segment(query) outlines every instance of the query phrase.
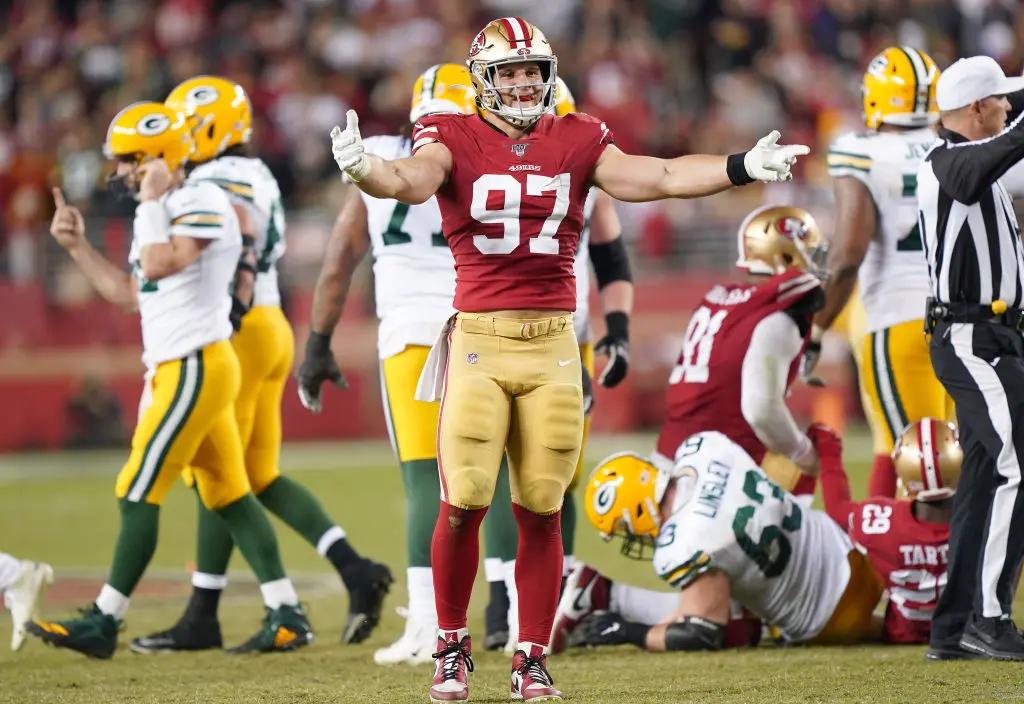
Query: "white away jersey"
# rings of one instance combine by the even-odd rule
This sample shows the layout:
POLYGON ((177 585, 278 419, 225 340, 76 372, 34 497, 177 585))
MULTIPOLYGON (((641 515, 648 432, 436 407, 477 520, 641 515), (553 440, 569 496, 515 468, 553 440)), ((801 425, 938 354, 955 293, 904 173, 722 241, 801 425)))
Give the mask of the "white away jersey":
MULTIPOLYGON (((139 261, 141 251, 135 232, 128 260, 139 283, 138 299, 143 341, 143 363, 151 369, 161 362, 179 359, 212 343, 229 339, 233 333, 229 317, 231 306, 230 290, 241 251, 241 237, 237 218, 225 191, 210 183, 188 181, 163 196, 160 201, 168 216, 170 235, 212 240, 195 261, 181 271, 154 282, 142 278, 139 261)), ((145 227, 136 217, 135 228, 145 227)))
POLYGON ((830 147, 827 160, 832 178, 854 177, 869 189, 876 208, 878 225, 859 271, 859 292, 864 304, 866 316, 866 332, 875 332, 904 322, 923 319, 927 297, 930 293, 927 265, 917 218, 918 209, 916 195, 918 166, 936 138, 930 127, 903 132, 846 133, 830 147))
POLYGON ((232 203, 245 207, 255 220, 257 228, 257 275, 255 283, 253 306, 280 306, 277 262, 284 254, 286 247, 284 236, 286 224, 279 186, 272 173, 263 161, 257 158, 234 156, 222 156, 199 165, 189 174, 189 181, 211 181, 226 191, 232 203))
MULTIPOLYGON (((384 359, 399 353, 408 345, 432 346, 448 318, 454 314, 455 269, 453 256, 442 232, 440 210, 434 197, 419 205, 410 205, 391 199, 378 199, 363 193, 372 248, 376 309, 380 324, 378 334, 378 357, 384 359)), ((411 141, 401 136, 379 136, 364 139, 365 151, 389 160, 411 156, 411 141)))
POLYGON ((677 493, 672 513, 659 532, 654 559, 655 571, 674 588, 685 588, 693 579, 710 569, 720 570, 729 578, 731 598, 778 628, 788 641, 806 641, 817 635, 830 619, 848 584, 850 571, 847 555, 854 547, 842 529, 823 512, 801 509, 792 495, 772 483, 744 450, 718 432, 704 432, 689 437, 677 452, 673 474, 677 479, 677 493))
POLYGON ((589 317, 590 270, 589 245, 591 220, 594 210, 596 188, 591 188, 585 202, 583 212, 584 222, 574 262, 574 272, 576 277, 577 295, 577 304, 573 316, 575 333, 580 344, 591 342, 591 333, 589 317))

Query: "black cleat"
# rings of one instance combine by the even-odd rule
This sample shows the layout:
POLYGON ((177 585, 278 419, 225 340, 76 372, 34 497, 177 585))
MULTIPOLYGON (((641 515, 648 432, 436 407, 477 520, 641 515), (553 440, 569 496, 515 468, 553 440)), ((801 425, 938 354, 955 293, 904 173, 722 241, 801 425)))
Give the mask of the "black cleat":
POLYGON ((367 639, 380 622, 383 603, 394 581, 391 571, 387 566, 367 559, 362 559, 345 572, 344 581, 349 592, 349 611, 345 627, 341 636, 341 642, 345 644, 359 643, 367 639))
POLYGON ((504 649, 509 639, 509 633, 507 628, 504 630, 487 632, 484 641, 484 647, 486 651, 499 651, 504 649))
POLYGON ((219 622, 216 618, 202 618, 186 616, 168 630, 133 639, 130 644, 130 648, 134 653, 146 654, 159 652, 194 651, 222 648, 223 644, 219 622))
POLYGON ((1024 638, 1010 617, 1006 616, 995 618, 980 618, 972 615, 960 640, 960 647, 983 658, 1007 661, 1024 661, 1024 638))

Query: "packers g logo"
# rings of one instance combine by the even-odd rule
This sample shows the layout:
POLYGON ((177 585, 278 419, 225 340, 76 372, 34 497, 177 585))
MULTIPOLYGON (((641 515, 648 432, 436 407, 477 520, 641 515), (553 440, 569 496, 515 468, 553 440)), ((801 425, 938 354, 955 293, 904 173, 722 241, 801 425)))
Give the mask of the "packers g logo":
POLYGON ((213 103, 221 96, 215 87, 204 85, 194 87, 186 94, 186 104, 190 106, 205 106, 213 103))
POLYGON ((171 121, 166 115, 158 113, 154 113, 142 117, 137 123, 136 130, 139 135, 147 137, 152 137, 161 134, 169 129, 171 125, 171 121))
POLYGON ((889 65, 888 57, 884 54, 880 54, 873 59, 869 64, 865 72, 880 80, 885 80, 885 72, 889 65))
POLYGON ((621 477, 619 479, 608 481, 603 484, 596 490, 593 500, 593 508, 596 515, 603 516, 607 514, 612 508, 616 500, 618 486, 621 482, 621 477))

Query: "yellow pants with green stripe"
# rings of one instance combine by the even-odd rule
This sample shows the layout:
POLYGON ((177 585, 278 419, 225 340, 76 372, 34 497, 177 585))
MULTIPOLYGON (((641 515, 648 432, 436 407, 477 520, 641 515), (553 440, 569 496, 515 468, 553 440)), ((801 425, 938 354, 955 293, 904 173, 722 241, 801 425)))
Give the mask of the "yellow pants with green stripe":
POLYGON ((115 491, 119 499, 160 505, 171 487, 187 466, 192 468, 204 505, 214 510, 235 502, 250 491, 243 460, 242 446, 235 417, 234 403, 239 390, 241 373, 238 358, 227 340, 206 346, 182 359, 165 362, 157 366, 144 393, 149 403, 144 401, 133 437, 130 457, 117 477, 115 491))
POLYGON ((861 343, 860 366, 860 384, 865 406, 865 412, 873 434, 875 454, 887 454, 891 452, 896 439, 908 425, 924 417, 948 420, 953 418, 953 402, 936 377, 929 357, 929 344, 923 332, 923 322, 916 319, 866 335, 861 343))

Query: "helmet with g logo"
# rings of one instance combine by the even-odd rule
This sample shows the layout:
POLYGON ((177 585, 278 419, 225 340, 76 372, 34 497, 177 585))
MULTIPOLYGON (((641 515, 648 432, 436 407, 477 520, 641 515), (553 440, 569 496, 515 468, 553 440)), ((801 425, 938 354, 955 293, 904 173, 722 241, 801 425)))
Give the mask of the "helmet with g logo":
POLYGON ((104 153, 107 158, 133 158, 139 163, 151 159, 163 158, 171 172, 188 161, 193 151, 193 141, 184 115, 160 103, 150 102, 138 102, 123 108, 113 119, 108 128, 104 146, 104 153))
POLYGON ((216 157, 232 146, 250 141, 252 113, 250 102, 243 88, 235 82, 216 76, 197 76, 183 82, 173 89, 165 101, 166 105, 185 114, 188 119, 196 145, 192 161, 203 162, 216 157))
POLYGON ((862 82, 863 115, 866 127, 876 130, 882 123, 910 127, 922 127, 939 122, 939 113, 936 103, 935 90, 940 71, 931 57, 924 52, 909 46, 895 46, 887 48, 873 58, 866 69, 862 82))
POLYGON ((475 92, 469 71, 464 65, 452 63, 433 65, 418 77, 414 85, 410 114, 410 122, 414 123, 424 116, 438 113, 456 114, 460 113, 470 115, 476 112, 475 92))
POLYGON ((659 503, 667 485, 668 475, 660 472, 649 460, 633 453, 623 452, 608 457, 595 468, 585 488, 584 501, 586 516, 605 541, 620 536, 624 541, 622 552, 628 556, 640 559, 646 557, 645 548, 652 548, 661 525, 659 503))

